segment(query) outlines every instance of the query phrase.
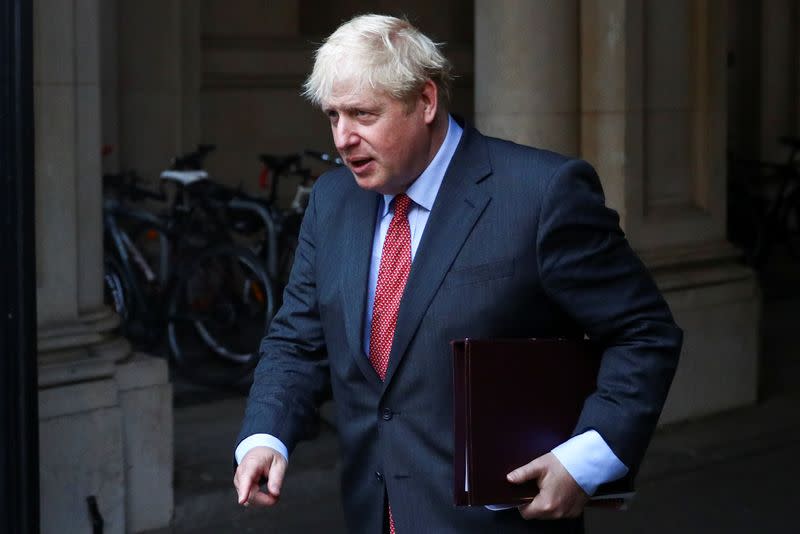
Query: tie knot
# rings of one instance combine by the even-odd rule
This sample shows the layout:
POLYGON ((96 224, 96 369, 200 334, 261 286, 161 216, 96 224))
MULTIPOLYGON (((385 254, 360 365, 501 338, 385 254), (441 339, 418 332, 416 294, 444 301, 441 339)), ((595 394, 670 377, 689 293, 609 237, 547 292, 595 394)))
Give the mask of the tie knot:
POLYGON ((395 208, 394 217, 406 218, 412 201, 406 194, 397 194, 394 199, 395 208))

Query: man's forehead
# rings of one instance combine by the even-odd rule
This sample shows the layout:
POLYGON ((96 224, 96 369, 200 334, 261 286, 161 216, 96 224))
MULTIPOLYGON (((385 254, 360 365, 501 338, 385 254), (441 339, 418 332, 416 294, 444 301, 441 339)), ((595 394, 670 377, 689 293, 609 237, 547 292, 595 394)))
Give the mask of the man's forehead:
POLYGON ((335 81, 331 86, 328 96, 322 100, 322 109, 339 108, 348 108, 364 106, 372 106, 379 105, 386 102, 390 97, 387 92, 373 87, 367 84, 359 84, 354 81, 335 81))

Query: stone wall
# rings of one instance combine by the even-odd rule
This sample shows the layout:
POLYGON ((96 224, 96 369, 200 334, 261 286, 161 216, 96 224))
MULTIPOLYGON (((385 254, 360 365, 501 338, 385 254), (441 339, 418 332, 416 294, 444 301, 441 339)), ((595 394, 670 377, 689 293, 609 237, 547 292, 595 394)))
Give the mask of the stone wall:
POLYGON ((499 3, 476 1, 476 113, 479 128, 525 143, 580 155, 597 168, 610 206, 619 212, 628 239, 650 269, 687 335, 682 359, 662 421, 686 419, 753 402, 757 396, 758 375, 759 293, 754 274, 739 263, 738 252, 726 241, 726 2, 682 0, 670 3, 596 0, 551 3, 514 1, 499 3), (525 34, 523 26, 536 29, 525 34))

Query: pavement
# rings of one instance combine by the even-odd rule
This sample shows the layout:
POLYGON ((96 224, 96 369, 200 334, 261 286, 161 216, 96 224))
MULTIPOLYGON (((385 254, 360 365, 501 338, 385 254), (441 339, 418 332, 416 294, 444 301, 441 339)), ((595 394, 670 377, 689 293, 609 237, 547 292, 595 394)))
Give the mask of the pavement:
MULTIPOLYGON (((587 534, 645 533, 649 534, 766 533, 800 532, 800 365, 800 337, 795 335, 800 322, 800 267, 793 263, 787 274, 799 282, 790 289, 776 281, 787 279, 768 272, 764 287, 762 400, 756 405, 701 419, 660 428, 655 435, 639 473, 636 496, 628 511, 589 510, 586 515, 587 534)), ((322 430, 315 440, 300 444, 292 456, 279 505, 266 510, 238 507, 232 484, 232 451, 246 401, 241 394, 215 392, 176 382, 175 417, 175 515, 172 527, 148 534, 275 533, 346 533, 340 501, 338 446, 330 415, 331 405, 324 407, 322 430)))

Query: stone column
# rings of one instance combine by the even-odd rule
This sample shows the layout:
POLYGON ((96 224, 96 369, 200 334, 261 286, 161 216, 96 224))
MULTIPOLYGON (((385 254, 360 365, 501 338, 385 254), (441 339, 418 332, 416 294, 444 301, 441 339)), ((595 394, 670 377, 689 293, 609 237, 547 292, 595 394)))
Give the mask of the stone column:
POLYGON ((725 0, 658 2, 641 2, 637 0, 581 0, 581 155, 596 167, 603 181, 608 204, 620 212, 628 238, 652 272, 685 333, 684 354, 661 422, 694 417, 754 402, 758 391, 758 324, 760 313, 760 296, 754 274, 738 262, 739 252, 725 240, 726 202, 726 118, 725 0))
MULTIPOLYGON (((41 523, 41 532, 87 532, 92 530, 85 498, 95 495, 108 533, 131 531, 126 525, 126 502, 132 491, 126 486, 134 459, 141 459, 142 453, 129 449, 131 420, 136 418, 140 406, 122 407, 121 395, 144 381, 128 380, 138 359, 130 359, 130 344, 112 332, 120 320, 103 302, 103 284, 100 147, 100 75, 99 0, 35 0, 34 5, 34 82, 36 181, 37 305, 38 313, 41 523)), ((157 359, 148 384, 160 392, 169 388, 165 363, 157 359)), ((171 446, 171 405, 168 400, 159 410, 166 428, 158 429, 162 445, 171 446)), ((170 487, 168 504, 170 513, 172 504, 170 487)), ((167 473, 171 483, 171 465, 167 473)))
POLYGON ((488 0, 475 0, 475 122, 484 133, 573 155, 578 154, 579 130, 578 100, 579 88, 579 33, 577 0, 506 0, 499 2, 488 0))

